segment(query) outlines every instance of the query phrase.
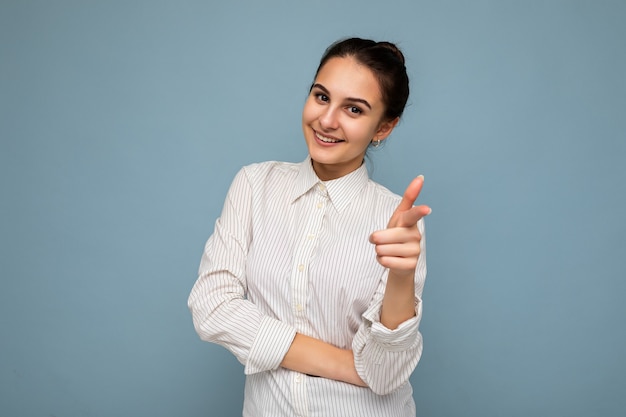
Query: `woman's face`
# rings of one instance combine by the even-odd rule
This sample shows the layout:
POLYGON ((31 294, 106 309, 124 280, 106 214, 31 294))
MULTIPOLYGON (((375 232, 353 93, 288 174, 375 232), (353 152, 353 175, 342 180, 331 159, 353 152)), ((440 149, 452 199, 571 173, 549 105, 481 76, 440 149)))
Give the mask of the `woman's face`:
POLYGON ((302 120, 304 136, 313 164, 314 170, 321 180, 329 180, 341 177, 357 169, 362 163, 368 146, 372 140, 384 140, 392 131, 398 120, 382 121, 385 110, 377 79, 370 69, 360 64, 352 57, 336 58, 329 59, 320 70, 304 106, 302 120))

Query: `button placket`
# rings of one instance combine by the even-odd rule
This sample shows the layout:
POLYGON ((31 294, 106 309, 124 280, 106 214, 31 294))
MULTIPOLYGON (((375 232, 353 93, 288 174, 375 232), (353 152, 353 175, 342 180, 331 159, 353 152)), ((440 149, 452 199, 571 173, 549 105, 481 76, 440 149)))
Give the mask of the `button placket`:
POLYGON ((292 304, 296 327, 299 331, 308 332, 310 326, 306 318, 306 304, 308 299, 309 265, 317 246, 318 238, 328 200, 328 193, 325 185, 320 183, 309 197, 309 199, 317 210, 304 210, 306 216, 300 224, 302 228, 302 234, 295 252, 294 261, 294 267, 292 275, 292 304))
POLYGON ((293 403, 294 407, 295 415, 299 417, 303 417, 308 416, 308 398, 306 384, 306 376, 300 373, 295 372, 293 378, 292 388, 293 403))
MULTIPOLYGON (((309 268, 317 247, 325 213, 327 209, 329 200, 328 193, 325 185, 320 183, 307 197, 306 206, 302 213, 303 217, 299 223, 301 235, 295 248, 291 281, 292 293, 292 302, 294 318, 294 325, 298 331, 307 334, 311 334, 311 329, 306 316, 306 309, 308 297, 309 277, 309 268)), ((295 415, 300 416, 308 416, 307 377, 300 373, 295 372, 292 381, 292 392, 295 415)))

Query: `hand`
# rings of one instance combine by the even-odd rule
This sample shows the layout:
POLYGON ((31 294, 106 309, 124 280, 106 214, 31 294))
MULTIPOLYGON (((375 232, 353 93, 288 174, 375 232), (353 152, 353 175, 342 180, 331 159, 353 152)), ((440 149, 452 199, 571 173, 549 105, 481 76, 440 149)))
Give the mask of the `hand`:
POLYGON ((423 186, 424 177, 420 175, 411 182, 405 191, 402 200, 388 222, 387 229, 374 232, 370 237, 370 242, 374 244, 378 262, 383 266, 389 269, 396 276, 413 276, 420 253, 420 245, 421 235, 417 227, 417 221, 431 213, 431 209, 425 205, 413 206, 423 186))

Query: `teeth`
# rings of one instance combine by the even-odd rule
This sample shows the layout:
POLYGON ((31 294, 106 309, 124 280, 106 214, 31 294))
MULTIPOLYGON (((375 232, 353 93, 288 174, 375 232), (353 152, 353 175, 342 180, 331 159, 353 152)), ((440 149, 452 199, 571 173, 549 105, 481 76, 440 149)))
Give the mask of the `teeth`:
POLYGON ((333 139, 323 136, 317 132, 315 133, 317 137, 317 138, 326 143, 337 143, 342 141, 340 140, 333 139))

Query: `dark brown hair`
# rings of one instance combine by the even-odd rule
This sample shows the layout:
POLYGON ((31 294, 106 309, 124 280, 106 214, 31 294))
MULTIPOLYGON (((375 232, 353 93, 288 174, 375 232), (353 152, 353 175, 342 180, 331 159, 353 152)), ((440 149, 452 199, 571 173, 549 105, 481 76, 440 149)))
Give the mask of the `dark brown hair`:
POLYGON ((402 52, 391 42, 377 42, 372 40, 357 38, 351 38, 338 41, 329 46, 322 57, 315 75, 316 78, 323 65, 330 59, 337 57, 352 57, 372 71, 378 80, 385 109, 384 118, 388 120, 392 120, 402 115, 409 95, 409 81, 402 52))

